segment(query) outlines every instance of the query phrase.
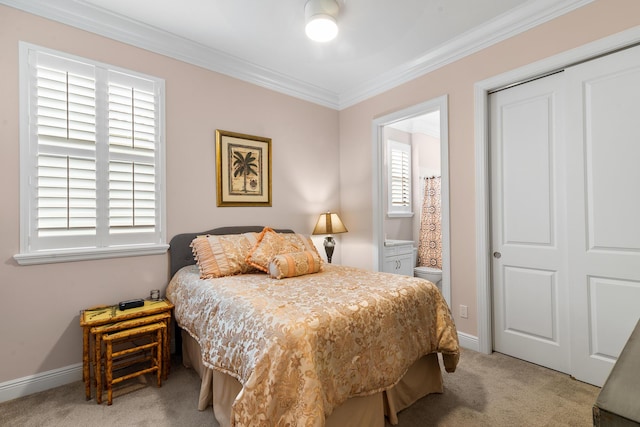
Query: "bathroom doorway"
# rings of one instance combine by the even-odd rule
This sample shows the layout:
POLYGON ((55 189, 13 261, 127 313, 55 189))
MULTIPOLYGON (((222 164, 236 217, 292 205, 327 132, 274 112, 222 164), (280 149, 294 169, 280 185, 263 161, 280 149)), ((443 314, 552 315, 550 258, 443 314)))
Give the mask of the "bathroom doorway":
POLYGON ((425 179, 434 178, 440 186, 440 210, 442 274, 441 290, 446 300, 450 305, 450 259, 448 152, 448 132, 447 97, 443 96, 379 118, 373 121, 374 185, 373 205, 374 231, 374 265, 378 271, 383 271, 383 257, 385 241, 413 241, 416 250, 420 245, 421 216, 424 198, 425 179), (410 147, 408 156, 410 167, 410 205, 397 209, 392 208, 392 204, 388 172, 390 164, 387 160, 390 156, 389 148, 392 144, 398 147, 410 147))

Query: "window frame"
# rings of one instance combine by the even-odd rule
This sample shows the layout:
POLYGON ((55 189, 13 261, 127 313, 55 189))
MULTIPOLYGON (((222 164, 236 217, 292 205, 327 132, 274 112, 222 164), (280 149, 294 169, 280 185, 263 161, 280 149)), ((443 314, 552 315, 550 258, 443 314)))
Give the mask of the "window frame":
POLYGON ((413 217, 412 194, 412 149, 411 144, 404 143, 390 139, 387 139, 387 216, 391 218, 406 217, 413 217), (394 151, 401 151, 407 154, 408 159, 407 161, 408 165, 406 178, 408 185, 408 197, 407 195, 408 203, 406 206, 393 206, 393 167, 392 160, 394 151))
MULTIPOLYGON (((146 255, 164 254, 169 247, 166 241, 166 204, 165 127, 165 83, 163 79, 47 48, 20 41, 19 46, 20 158, 20 253, 13 256, 19 265, 27 265, 146 255), (107 76, 111 73, 117 73, 152 82, 156 94, 157 124, 155 128, 157 134, 154 149, 154 166, 156 181, 155 195, 156 199, 154 231, 141 241, 134 239, 123 243, 118 241, 118 237, 102 240, 97 236, 104 235, 105 218, 100 216, 108 213, 108 209, 100 209, 96 215, 102 229, 96 229, 96 238, 91 246, 38 249, 36 244, 32 244, 33 235, 36 231, 37 189, 37 152, 34 152, 39 142, 33 140, 34 133, 32 128, 35 117, 31 116, 32 102, 37 99, 33 91, 31 72, 35 71, 36 64, 30 64, 30 56, 36 52, 59 57, 68 62, 78 62, 87 66, 94 67, 100 80, 106 79, 102 84, 108 84, 109 80, 107 76)), ((109 167, 108 142, 96 140, 96 171, 109 167)), ((97 203, 108 203, 108 177, 102 176, 98 178, 96 199, 97 203)), ((109 122, 102 101, 96 101, 96 125, 109 122)), ((108 234, 108 218, 106 233, 108 234)))

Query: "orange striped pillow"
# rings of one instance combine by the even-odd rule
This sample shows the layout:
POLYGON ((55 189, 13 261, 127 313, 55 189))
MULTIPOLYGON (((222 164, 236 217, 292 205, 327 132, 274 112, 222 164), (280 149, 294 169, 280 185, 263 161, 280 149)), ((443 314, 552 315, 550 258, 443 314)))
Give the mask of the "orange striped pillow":
POLYGON ((269 273, 270 277, 277 279, 300 276, 301 275, 316 273, 321 270, 322 261, 316 251, 301 251, 299 252, 284 253, 274 256, 269 265, 269 273))
POLYGON ((200 270, 200 277, 203 279, 214 278, 244 273, 255 272, 254 268, 246 263, 246 258, 256 240, 257 233, 244 233, 246 234, 223 235, 204 235, 198 236, 192 241, 191 246, 194 256, 200 270))

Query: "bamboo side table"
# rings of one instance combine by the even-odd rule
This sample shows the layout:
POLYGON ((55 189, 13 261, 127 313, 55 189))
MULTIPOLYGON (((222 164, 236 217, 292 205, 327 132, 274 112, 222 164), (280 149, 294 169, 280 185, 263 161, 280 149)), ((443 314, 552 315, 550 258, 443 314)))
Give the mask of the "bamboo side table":
POLYGON ((96 341, 96 335, 102 333, 106 330, 111 332, 158 321, 158 317, 162 317, 166 325, 166 338, 164 340, 162 352, 167 355, 163 360, 163 375, 166 380, 169 371, 170 353, 170 328, 171 312, 175 306, 167 299, 158 301, 145 301, 143 306, 122 311, 115 305, 111 306, 105 305, 82 310, 80 314, 80 325, 83 329, 83 380, 85 384, 85 393, 87 401, 91 399, 92 365, 94 369, 93 376, 97 378, 101 374, 97 369, 101 343, 96 341), (170 316, 153 316, 167 312, 170 316), (126 322, 134 319, 139 320, 134 322, 126 322))
MULTIPOLYGON (((149 373, 156 372, 157 387, 161 387, 163 366, 163 345, 166 335, 166 324, 161 321, 157 322, 104 335, 102 338, 106 344, 105 361, 105 377, 108 405, 112 405, 113 395, 113 385, 129 379, 149 373), (114 377, 114 373, 120 368, 141 364, 145 362, 151 362, 149 367, 139 367, 136 371, 114 377), (124 343, 125 341, 134 345, 124 349, 114 350, 114 343, 124 343), (142 343, 134 343, 133 340, 145 337, 149 340, 142 343)), ((97 402, 101 404, 101 388, 97 386, 97 402)))

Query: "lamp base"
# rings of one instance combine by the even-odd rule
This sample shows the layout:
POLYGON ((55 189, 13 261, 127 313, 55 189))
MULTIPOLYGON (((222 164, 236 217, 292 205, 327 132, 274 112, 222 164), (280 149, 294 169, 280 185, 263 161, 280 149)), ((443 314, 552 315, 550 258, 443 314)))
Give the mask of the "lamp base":
POLYGON ((332 236, 326 236, 324 240, 324 245, 328 263, 331 263, 332 257, 334 250, 336 242, 332 236))

